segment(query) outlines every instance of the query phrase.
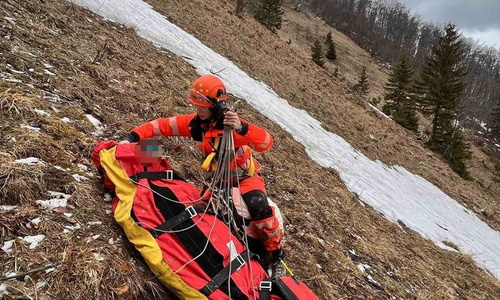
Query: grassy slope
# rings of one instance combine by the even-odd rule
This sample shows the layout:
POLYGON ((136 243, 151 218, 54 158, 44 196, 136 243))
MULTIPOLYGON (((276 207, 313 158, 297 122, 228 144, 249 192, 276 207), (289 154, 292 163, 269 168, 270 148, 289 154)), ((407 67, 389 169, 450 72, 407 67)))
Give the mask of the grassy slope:
MULTIPOLYGON (((89 156, 96 139, 92 136, 93 128, 83 115, 89 112, 103 121, 107 138, 118 138, 135 125, 152 118, 191 111, 185 100, 187 88, 196 75, 192 68, 174 55, 158 51, 149 43, 137 37, 133 31, 102 20, 86 11, 63 1, 27 1, 18 3, 11 0, 0 3, 1 15, 16 18, 14 26, 5 20, 3 29, 12 39, 0 41, 1 72, 12 73, 9 68, 26 72, 12 76, 35 87, 3 82, 0 91, 0 125, 3 133, 0 139, 0 174, 11 174, 0 192, 2 204, 20 204, 16 211, 0 212, 1 241, 26 235, 45 234, 47 239, 33 251, 17 240, 13 255, 0 254, 2 275, 15 269, 20 273, 55 262, 62 262, 52 273, 35 273, 26 282, 6 281, 12 293, 56 299, 112 299, 124 291, 122 299, 147 299, 155 295, 160 299, 171 299, 125 241, 110 245, 108 239, 121 237, 120 230, 106 213, 110 206, 101 200, 98 179, 76 182, 70 174, 78 173, 88 176, 76 166, 77 162, 91 167, 89 156), (33 202, 37 199, 47 199, 46 190, 57 190, 73 194, 68 208, 52 212, 41 209, 33 202), (15 164, 12 160, 28 156, 38 156, 46 163, 29 168, 15 164), (81 223, 82 228, 68 234, 63 233, 64 225, 81 223), (41 127, 40 134, 20 128, 19 123, 41 127), (43 217, 38 229, 25 225, 38 216, 43 217), (44 62, 52 65, 55 76, 43 74, 44 62), (71 173, 53 169, 53 164, 71 168, 71 173), (51 112, 51 117, 37 115, 35 108, 51 112), (66 97, 57 101, 46 89, 66 97), (87 226, 88 221, 102 221, 102 226, 87 226), (105 261, 96 261, 94 253, 104 254, 105 261), (48 285, 37 289, 33 283, 43 281, 48 285), (59 120, 67 116, 74 122, 67 124, 59 120), (74 213, 70 218, 63 216, 64 211, 74 213)), ((315 290, 322 299, 342 298, 355 299, 387 299, 393 296, 406 299, 439 299, 444 298, 495 299, 500 297, 499 283, 477 267, 469 257, 440 249, 418 235, 386 220, 349 193, 334 171, 321 168, 308 158, 303 148, 285 132, 245 104, 241 110, 244 117, 269 129, 277 139, 273 150, 258 157, 264 166, 270 194, 286 213, 288 261, 295 273, 315 290), (358 263, 370 264, 373 277, 381 286, 371 283, 357 268, 358 263)), ((493 196, 475 183, 465 182, 403 129, 373 112, 363 103, 347 93, 347 85, 310 62, 307 42, 300 34, 293 36, 292 26, 323 35, 330 29, 317 20, 288 12, 281 38, 266 31, 248 16, 238 17, 232 14, 232 2, 216 1, 149 1, 175 23, 235 63, 252 76, 264 81, 293 105, 304 109, 370 157, 400 164, 432 181, 454 197, 478 209, 496 210, 493 196)), ((198 178, 198 157, 190 143, 175 139, 165 139, 174 166, 187 177, 198 178)), ((339 68, 348 81, 356 76, 348 69, 357 70, 356 61, 371 63, 368 56, 334 30, 337 45, 339 53, 361 53, 357 59, 339 59, 339 68)), ((498 229, 499 217, 494 215, 486 221, 498 229)), ((370 63, 373 70, 380 68, 370 63)))

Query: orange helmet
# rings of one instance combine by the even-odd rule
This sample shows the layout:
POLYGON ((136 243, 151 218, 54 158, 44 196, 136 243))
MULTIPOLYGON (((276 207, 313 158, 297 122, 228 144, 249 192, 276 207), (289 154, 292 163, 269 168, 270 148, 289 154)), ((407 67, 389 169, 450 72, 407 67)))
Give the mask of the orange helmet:
POLYGON ((226 89, 222 81, 217 77, 213 75, 203 75, 193 82, 190 92, 189 97, 190 102, 196 106, 205 107, 211 107, 220 101, 227 101, 226 89))

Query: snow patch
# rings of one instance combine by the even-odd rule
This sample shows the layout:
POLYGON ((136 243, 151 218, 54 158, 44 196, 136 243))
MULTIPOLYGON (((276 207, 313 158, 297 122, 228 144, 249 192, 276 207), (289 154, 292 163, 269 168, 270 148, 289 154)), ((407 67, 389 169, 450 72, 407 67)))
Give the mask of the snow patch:
POLYGON ((8 240, 10 241, 5 241, 2 247, 1 248, 4 252, 8 254, 12 253, 13 250, 12 247, 14 244, 15 240, 8 240))
POLYGON ((0 211, 10 211, 17 210, 17 206, 5 205, 0 205, 0 211))
POLYGON ((79 182, 83 181, 88 180, 88 178, 84 176, 82 176, 78 174, 73 174, 72 176, 75 180, 79 182))
POLYGON ((391 118, 381 111, 376 107, 373 105, 369 103, 367 104, 374 110, 383 116, 388 119, 392 119, 391 118))
POLYGON ((29 158, 19 159, 18 159, 13 162, 18 163, 32 165, 34 165, 41 161, 39 160, 41 159, 34 157, 27 157, 29 158))
POLYGON ((0 283, 0 297, 5 296, 3 295, 8 295, 9 293, 7 289, 7 286, 6 285, 2 283, 1 285, 0 283))
POLYGON ((65 171, 67 170, 62 167, 57 165, 54 165, 54 168, 58 170, 65 171))
POLYGON ((68 232, 76 230, 81 228, 81 226, 78 222, 77 224, 73 226, 74 225, 66 225, 64 231, 63 229, 63 233, 68 233, 68 232))
POLYGON ((67 117, 64 117, 60 119, 62 122, 66 123, 70 123, 73 121, 67 117))
POLYGON ((98 135, 102 134, 103 130, 101 124, 101 122, 96 118, 90 114, 87 114, 85 115, 89 121, 90 122, 93 124, 96 129, 97 130, 93 133, 91 133, 95 136, 99 136, 98 135))
POLYGON ((40 223, 42 219, 39 217, 34 219, 33 219, 28 223, 26 225, 27 228, 33 228, 31 227, 37 228, 40 223))
POLYGON ((72 196, 70 195, 58 192, 51 191, 47 192, 52 196, 54 197, 54 198, 47 200, 40 200, 34 201, 38 204, 45 208, 54 209, 52 208, 62 207, 66 207, 67 205, 67 200, 72 196))
POLYGON ((56 74, 46 69, 44 69, 44 74, 52 76, 56 76, 56 74))
POLYGON ((41 129, 39 127, 35 127, 28 125, 20 125, 20 127, 26 129, 38 132, 40 132, 41 129))
POLYGON ((15 20, 16 22, 16 18, 10 17, 4 17, 3 19, 5 20, 12 25, 15 25, 16 24, 15 20))
MULTIPOLYGON (((270 87, 246 74, 234 64, 170 22, 145 2, 137 0, 108 0, 104 2, 92 0, 72 0, 72 3, 77 3, 99 14, 105 18, 134 28, 140 36, 171 51, 195 67, 197 74, 208 74, 224 65, 224 69, 217 74, 228 87, 228 92, 239 98, 245 99, 251 106, 292 135, 295 140, 304 145, 308 155, 322 167, 335 169, 350 191, 358 195, 361 201, 368 204, 393 222, 400 220, 413 230, 437 244, 445 240, 457 245, 463 252, 471 255, 479 265, 488 269, 495 277, 500 278, 500 234, 478 218, 473 212, 464 213, 464 207, 429 182, 399 166, 388 166, 377 160, 373 161, 354 148, 339 136, 325 130, 319 121, 313 118, 305 111, 290 106, 287 100, 280 97, 270 87), (448 230, 441 229, 436 223, 444 224, 448 230)), ((385 115, 372 105, 370 107, 385 115)))
POLYGON ((101 124, 101 122, 96 118, 90 114, 87 114, 85 115, 90 122, 95 126, 93 127, 100 128, 101 124))
POLYGON ((110 193, 105 193, 103 197, 103 201, 108 202, 112 201, 112 197, 110 193))
POLYGON ((43 110, 35 109, 34 110, 38 115, 42 116, 46 116, 50 117, 51 116, 50 113, 47 112, 43 110))
POLYGON ((86 172, 89 170, 88 166, 78 163, 77 166, 81 171, 86 172))
POLYGON ((33 249, 39 245, 45 238, 45 235, 41 234, 41 235, 30 236, 20 237, 18 238, 31 245, 28 247, 31 249, 33 249))

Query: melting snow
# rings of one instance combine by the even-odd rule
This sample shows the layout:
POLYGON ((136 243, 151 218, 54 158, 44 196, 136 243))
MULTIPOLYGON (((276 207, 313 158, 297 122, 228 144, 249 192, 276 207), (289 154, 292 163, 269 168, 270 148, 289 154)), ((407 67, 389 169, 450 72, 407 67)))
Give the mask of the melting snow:
POLYGON ((5 205, 0 205, 0 210, 3 211, 9 211, 16 210, 17 208, 17 206, 5 205))
POLYGON ((369 103, 367 104, 374 110, 383 116, 389 119, 391 119, 391 118, 381 111, 375 106, 369 103))
POLYGON ((16 74, 23 74, 26 72, 16 70, 9 64, 7 64, 7 69, 13 73, 16 74))
POLYGON ((50 116, 50 113, 47 112, 43 110, 35 109, 34 110, 38 115, 43 116, 50 116))
POLYGON ((47 200, 40 200, 34 201, 43 207, 51 209, 58 207, 66 207, 67 205, 67 200, 72 196, 70 195, 58 192, 49 191, 49 194, 54 197, 54 198, 47 200))
POLYGON ((96 130, 93 134, 94 136, 98 136, 98 135, 102 134, 102 129, 101 122, 96 118, 90 114, 86 114, 87 119, 93 124, 96 129, 96 130))
POLYGON ((16 240, 8 240, 10 241, 5 241, 3 246, 1 248, 4 252, 8 254, 12 253, 13 250, 12 247, 15 241, 16 240))
POLYGON ((41 130, 39 127, 35 127, 28 125, 20 125, 21 128, 27 129, 38 132, 41 130))
POLYGON ((40 161, 39 158, 33 157, 27 157, 29 158, 19 159, 18 159, 13 162, 18 163, 32 165, 33 165, 39 162, 40 161))
POLYGON ((75 180, 81 182, 79 181, 83 181, 88 180, 88 178, 84 176, 82 176, 78 174, 73 174, 72 176, 75 180))
POLYGON ((10 17, 4 17, 3 19, 10 23, 11 25, 15 25, 16 18, 10 17))
POLYGON ((81 228, 81 226, 78 222, 77 224, 73 226, 74 225, 66 225, 64 231, 63 229, 63 233, 68 233, 69 231, 73 231, 81 228))
POLYGON ((31 228, 32 226, 33 225, 36 229, 41 221, 41 218, 39 217, 37 218, 36 218, 32 220, 28 223, 26 225, 27 228, 31 228))
POLYGON ((96 118, 90 114, 86 114, 87 119, 97 128, 100 128, 101 122, 96 118))
POLYGON ((9 293, 7 290, 7 286, 6 285, 2 283, 1 285, 0 283, 0 297, 6 295, 10 294, 9 293))
POLYGON ((77 166, 81 171, 87 172, 89 170, 88 166, 87 166, 83 164, 78 163, 77 166))
POLYGON ((54 165, 54 168, 58 170, 65 171, 67 170, 61 167, 62 166, 54 165))
POLYGON ((60 120, 65 123, 71 123, 72 122, 71 119, 67 118, 69 117, 63 117, 65 118, 61 118, 60 120))
POLYGON ((112 197, 111 194, 107 193, 105 193, 103 197, 103 200, 107 202, 108 202, 112 201, 112 197))
POLYGON ((22 240, 25 242, 30 244, 29 248, 32 249, 36 247, 45 239, 45 235, 37 235, 33 236, 29 236, 21 237, 18 238, 22 240))
MULTIPOLYGON (((310 116, 306 111, 297 109, 289 105, 288 101, 280 97, 267 85, 250 77, 229 60, 215 52, 153 10, 149 4, 138 0, 72 0, 72 2, 86 7, 105 18, 135 28, 140 36, 147 39, 160 47, 166 48, 193 65, 199 74, 207 74, 215 70, 223 70, 217 74, 226 83, 229 93, 246 100, 252 106, 292 135, 294 139, 303 144, 309 156, 323 167, 336 169, 350 191, 357 194, 362 201, 369 204, 391 221, 396 222, 399 218, 410 228, 439 245, 445 240, 456 244, 462 251, 471 255, 480 266, 487 268, 495 277, 500 278, 500 233, 492 229, 471 212, 429 182, 399 166, 388 166, 379 161, 372 161, 354 148, 339 136, 325 130, 318 121, 310 116), (445 226, 449 230, 443 230, 438 224, 445 226)), ((384 114, 374 107, 379 113, 384 114)))

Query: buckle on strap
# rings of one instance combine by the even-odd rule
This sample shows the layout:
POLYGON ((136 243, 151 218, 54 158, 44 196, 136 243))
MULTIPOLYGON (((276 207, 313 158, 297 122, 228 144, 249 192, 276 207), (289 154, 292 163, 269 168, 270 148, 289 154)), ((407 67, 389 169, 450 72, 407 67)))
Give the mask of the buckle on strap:
POLYGON ((166 170, 166 175, 167 173, 166 180, 173 180, 173 170, 166 170))
POLYGON ((188 214, 190 219, 191 219, 197 215, 197 213, 194 207, 195 206, 188 206, 185 210, 188 214))
POLYGON ((238 270, 242 268, 246 262, 244 258, 240 255, 237 255, 235 259, 239 264, 239 265, 236 270, 238 270))
POLYGON ((268 280, 264 280, 259 283, 259 291, 265 291, 270 292, 272 289, 272 282, 268 280))

